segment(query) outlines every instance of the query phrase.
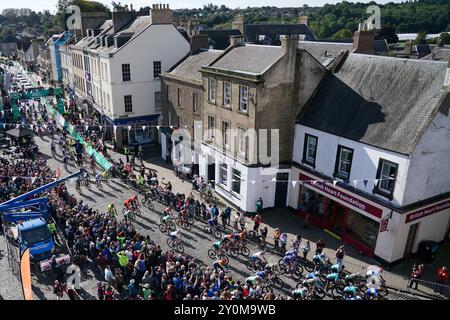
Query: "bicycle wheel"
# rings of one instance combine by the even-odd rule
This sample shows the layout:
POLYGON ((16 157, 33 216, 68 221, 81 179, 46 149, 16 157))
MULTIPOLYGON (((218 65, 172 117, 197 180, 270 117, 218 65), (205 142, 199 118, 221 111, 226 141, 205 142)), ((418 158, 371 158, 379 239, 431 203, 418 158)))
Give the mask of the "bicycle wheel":
POLYGON ((303 265, 307 272, 313 272, 314 270, 314 264, 312 262, 308 261, 307 261, 303 263, 303 265))
POLYGON ((278 277, 273 277, 271 280, 271 284, 277 289, 282 289, 284 285, 284 282, 278 277))
POLYGON ((135 209, 134 212, 135 214, 140 216, 141 215, 141 211, 139 207, 135 209))
POLYGON ((384 298, 385 297, 389 294, 389 293, 388 289, 384 286, 383 286, 379 288, 379 295, 384 298))
POLYGON ((159 226, 159 230, 163 233, 164 233, 168 230, 167 229, 165 224, 160 224, 159 226))
POLYGON ((249 260, 245 263, 245 264, 248 270, 253 271, 254 271, 254 265, 253 261, 249 260))
POLYGON ((241 254, 246 257, 248 257, 250 255, 250 251, 246 246, 242 246, 240 250, 241 254))
POLYGON ((296 268, 293 268, 291 271, 291 276, 293 279, 298 281, 299 280, 302 278, 302 272, 298 271, 300 270, 296 268))
POLYGON ((182 228, 183 227, 187 230, 191 230, 192 226, 193 225, 189 224, 186 220, 186 222, 183 222, 182 228))
POLYGON ((221 232, 217 229, 214 230, 214 235, 217 239, 221 239, 222 236, 221 232))
POLYGON ((283 259, 281 259, 278 261, 278 265, 279 267, 280 273, 284 274, 286 273, 288 269, 283 259))
POLYGON ((219 257, 219 259, 223 260, 225 265, 228 265, 229 261, 229 260, 228 256, 227 256, 223 254, 222 253, 219 257))
POLYGON ((323 299, 324 298, 326 294, 324 290, 325 289, 320 288, 316 288, 315 292, 315 296, 321 299, 323 299))
POLYGON ((204 228, 204 232, 209 234, 212 233, 211 228, 209 226, 205 226, 204 228))
POLYGON ((168 231, 171 232, 169 231, 174 231, 176 230, 176 226, 174 222, 172 221, 168 221, 167 226, 168 231))
POLYGON ((181 253, 184 253, 184 248, 183 244, 179 244, 176 246, 176 250, 181 253))
POLYGON ((298 282, 296 285, 296 289, 298 289, 302 287, 303 287, 303 286, 302 282, 298 282))
POLYGON ((208 253, 209 258, 214 260, 216 258, 216 254, 215 250, 211 249, 210 250, 209 248, 208 253))
POLYGON ((182 225, 181 218, 177 217, 175 220, 176 225, 181 226, 182 225))
POLYGON ((172 248, 173 242, 170 237, 169 239, 168 237, 167 241, 167 245, 171 248, 172 248))
POLYGON ((239 256, 239 252, 238 249, 234 248, 230 248, 230 254, 233 258, 237 258, 239 256))
POLYGON ((191 224, 189 225, 194 225, 195 222, 193 217, 188 217, 187 219, 187 223, 191 224))
POLYGON ((147 207, 151 210, 154 211, 154 206, 153 201, 152 203, 149 199, 147 207))

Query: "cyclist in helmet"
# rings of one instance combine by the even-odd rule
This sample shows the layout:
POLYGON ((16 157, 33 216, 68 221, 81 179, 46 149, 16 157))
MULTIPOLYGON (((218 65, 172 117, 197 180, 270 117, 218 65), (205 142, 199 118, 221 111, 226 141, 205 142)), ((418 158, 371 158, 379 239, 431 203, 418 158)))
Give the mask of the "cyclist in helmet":
POLYGON ((216 269, 220 269, 221 271, 225 271, 224 269, 225 263, 226 265, 225 260, 221 259, 218 259, 213 262, 212 266, 217 273, 218 270, 216 269))
POLYGON ((308 292, 308 288, 306 287, 301 287, 297 289, 296 288, 293 292, 292 290, 292 296, 294 299, 295 300, 302 300, 306 299, 307 294, 308 292))
POLYGON ((213 248, 215 251, 216 256, 219 256, 221 253, 221 251, 223 243, 222 241, 217 241, 213 243, 213 248))
POLYGON ((331 267, 331 272, 336 273, 341 273, 343 270, 344 272, 345 266, 341 264, 333 264, 331 267))
POLYGON ((374 300, 378 299, 379 301, 379 292, 378 288, 372 287, 373 288, 368 288, 365 293, 367 301, 368 300, 374 300))
POLYGON ((177 241, 181 241, 181 231, 182 230, 178 229, 177 230, 170 233, 170 237, 172 241, 176 242, 177 241))
POLYGON ((264 250, 254 253, 251 257, 252 262, 254 263, 258 262, 262 264, 265 263, 267 263, 267 259, 266 261, 264 254, 265 256, 265 248, 264 250))

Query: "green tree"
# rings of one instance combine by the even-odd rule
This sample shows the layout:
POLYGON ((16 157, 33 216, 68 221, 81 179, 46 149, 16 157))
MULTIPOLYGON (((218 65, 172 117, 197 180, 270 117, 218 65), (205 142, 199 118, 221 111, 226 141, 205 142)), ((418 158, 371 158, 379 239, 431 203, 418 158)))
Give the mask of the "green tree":
POLYGON ((351 30, 347 29, 342 29, 337 32, 333 34, 332 38, 337 39, 348 39, 353 37, 353 34, 351 30))
POLYGON ((425 30, 422 30, 418 31, 416 38, 414 42, 415 45, 420 44, 427 44, 427 38, 426 40, 427 35, 427 31, 425 30))
POLYGON ((446 32, 444 32, 440 34, 441 42, 442 40, 443 45, 449 45, 450 43, 450 34, 446 32))

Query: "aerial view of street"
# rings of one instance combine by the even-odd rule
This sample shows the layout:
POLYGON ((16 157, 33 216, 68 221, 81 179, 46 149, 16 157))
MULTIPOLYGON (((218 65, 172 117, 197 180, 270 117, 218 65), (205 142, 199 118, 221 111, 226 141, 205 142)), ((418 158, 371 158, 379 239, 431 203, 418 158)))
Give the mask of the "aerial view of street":
POLYGON ((282 5, 273 1, 274 7, 235 9, 209 4, 200 9, 173 9, 167 4, 154 4, 138 9, 129 2, 59 1, 56 8, 6 9, 0 14, 0 220, 0 300, 225 300, 248 301, 305 300, 384 300, 447 300, 450 296, 447 267, 450 263, 450 137, 450 1, 424 1, 423 5, 446 15, 418 26, 411 10, 407 27, 395 19, 397 14, 423 1, 374 5, 344 2, 322 7, 282 5), (337 28, 324 17, 341 14, 337 28))

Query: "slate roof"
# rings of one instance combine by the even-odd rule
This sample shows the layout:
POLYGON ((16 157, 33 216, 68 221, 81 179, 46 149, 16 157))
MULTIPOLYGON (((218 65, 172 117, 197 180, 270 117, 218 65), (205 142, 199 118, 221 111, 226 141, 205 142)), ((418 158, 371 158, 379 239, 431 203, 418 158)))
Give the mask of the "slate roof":
POLYGON ((299 48, 303 49, 310 53, 313 57, 325 66, 328 66, 340 52, 342 50, 347 50, 352 51, 353 45, 352 43, 339 43, 327 42, 305 41, 299 41, 299 48))
POLYGON ((421 44, 423 45, 418 44, 420 45, 416 45, 416 51, 418 55, 419 59, 428 55, 432 53, 430 45, 426 44, 421 44))
POLYGON ((298 117, 298 123, 332 134, 368 144, 373 146, 403 154, 411 154, 418 140, 439 106, 439 101, 446 94, 443 85, 448 63, 423 61, 357 54, 350 54, 337 73, 328 75, 322 82, 318 90, 298 117))
POLYGON ((210 67, 233 71, 254 74, 262 74, 271 66, 283 56, 284 52, 280 46, 255 45, 247 44, 243 46, 235 47, 216 62, 210 67))
POLYGON ((214 49, 220 50, 224 50, 225 49, 230 45, 230 41, 229 40, 230 36, 241 35, 241 31, 234 29, 226 30, 212 29, 208 29, 206 30, 202 30, 201 29, 200 34, 207 34, 209 39, 210 45, 212 45, 214 49))
POLYGON ((244 29, 245 41, 252 43, 259 44, 259 36, 265 35, 272 40, 271 45, 281 45, 280 36, 283 35, 304 35, 306 41, 313 41, 317 39, 313 32, 310 28, 303 24, 248 24, 244 25, 244 29))
POLYGON ((421 59, 423 60, 442 61, 449 61, 450 59, 450 49, 444 48, 436 48, 436 46, 433 50, 433 52, 426 56, 421 59))
POLYGON ((221 55, 224 52, 221 50, 202 50, 189 56, 174 68, 168 75, 174 75, 180 77, 186 78, 192 80, 202 82, 202 75, 200 70, 203 65, 208 65, 221 55))
POLYGON ((79 41, 76 45, 78 47, 86 47, 97 50, 103 52, 114 53, 120 49, 113 46, 115 45, 111 45, 107 47, 102 47, 96 40, 97 37, 105 36, 120 37, 124 39, 124 43, 123 44, 129 41, 134 37, 135 37, 146 28, 151 25, 151 21, 148 16, 138 16, 130 21, 128 24, 116 32, 114 32, 112 21, 112 19, 106 20, 99 28, 101 31, 99 35, 95 37, 85 37, 79 41))

